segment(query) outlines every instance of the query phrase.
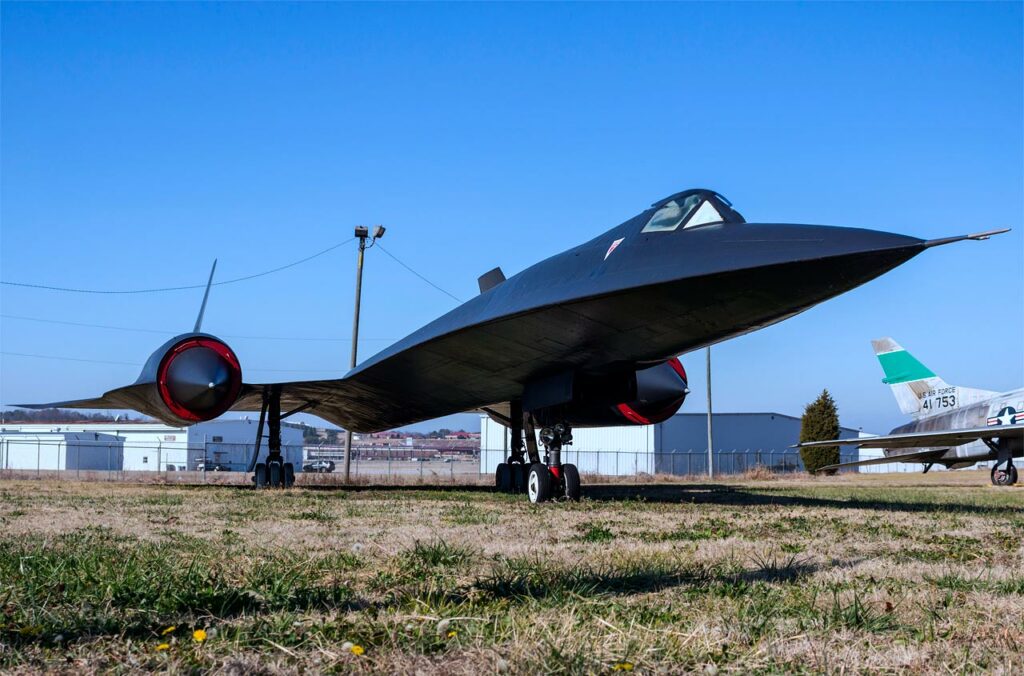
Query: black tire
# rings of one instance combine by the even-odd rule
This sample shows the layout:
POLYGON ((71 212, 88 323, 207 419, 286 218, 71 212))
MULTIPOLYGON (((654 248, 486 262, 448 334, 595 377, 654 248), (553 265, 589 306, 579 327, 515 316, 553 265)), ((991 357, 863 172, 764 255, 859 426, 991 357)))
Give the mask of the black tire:
POLYGON ((286 463, 283 465, 284 473, 284 487, 289 488, 293 486, 295 482, 295 472, 293 463, 286 463))
POLYGON ((511 492, 512 488, 512 476, 510 466, 506 463, 499 463, 496 469, 495 476, 495 484, 498 491, 505 493, 511 492))
POLYGON ((526 494, 530 466, 524 463, 511 464, 513 480, 513 492, 516 494, 526 494))
POLYGON ((541 463, 534 463, 530 468, 528 481, 527 492, 528 497, 531 503, 537 504, 549 501, 552 497, 554 481, 550 471, 547 466, 541 463))
POLYGON ((266 488, 268 483, 267 465, 263 463, 256 463, 254 470, 254 477, 255 487, 258 489, 266 488))
POLYGON ((1012 465, 1006 468, 1001 467, 998 463, 991 470, 990 475, 992 484, 998 486, 1009 486, 1017 483, 1018 475, 1016 467, 1012 465))
POLYGON ((575 465, 571 464, 564 464, 562 467, 562 474, 565 491, 565 496, 568 500, 576 502, 580 500, 581 494, 581 487, 579 473, 575 465))
POLYGON ((283 475, 282 468, 282 464, 276 461, 268 463, 268 478, 269 486, 273 488, 278 488, 282 486, 283 475))

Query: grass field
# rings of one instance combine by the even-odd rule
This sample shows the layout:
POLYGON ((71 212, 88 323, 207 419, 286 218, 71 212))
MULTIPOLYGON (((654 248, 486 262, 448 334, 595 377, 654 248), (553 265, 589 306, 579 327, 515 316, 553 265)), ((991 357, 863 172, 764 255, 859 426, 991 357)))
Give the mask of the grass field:
POLYGON ((414 673, 797 672, 1024 672, 1024 489, 992 489, 980 473, 939 474, 721 483, 662 483, 590 486, 582 503, 531 506, 522 498, 479 489, 386 487, 349 490, 307 488, 260 493, 242 488, 0 480, 0 668, 17 672, 60 671, 211 670, 234 674, 337 671, 414 673))

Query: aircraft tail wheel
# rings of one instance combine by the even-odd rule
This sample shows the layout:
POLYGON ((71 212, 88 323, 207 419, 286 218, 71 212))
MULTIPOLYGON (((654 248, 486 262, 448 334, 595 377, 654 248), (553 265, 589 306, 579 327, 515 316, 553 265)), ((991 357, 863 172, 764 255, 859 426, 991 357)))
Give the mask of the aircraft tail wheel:
POLYGON ((505 463, 500 463, 497 467, 495 475, 495 485, 499 492, 511 493, 512 487, 512 473, 509 464, 505 463))
POLYGON ((270 462, 268 465, 268 475, 269 485, 274 488, 281 487, 282 483, 282 466, 280 462, 270 462))
POLYGON ((565 492, 565 497, 571 501, 579 501, 581 494, 581 487, 579 473, 575 465, 571 464, 562 464, 562 474, 564 482, 565 492))
POLYGON ((293 486, 295 481, 294 463, 286 463, 283 465, 284 483, 284 487, 289 488, 293 486))
POLYGON ((547 466, 541 463, 534 463, 531 467, 529 472, 527 484, 527 493, 531 503, 541 503, 551 500, 553 489, 553 478, 547 466))
POLYGON ((528 478, 530 466, 524 463, 511 464, 512 471, 513 487, 512 489, 515 494, 523 494, 527 493, 528 478))
POLYGON ((993 467, 990 474, 992 484, 998 486, 1009 486, 1015 484, 1018 478, 1018 473, 1015 466, 1008 463, 1007 468, 1001 468, 999 464, 993 467))
POLYGON ((266 464, 262 463, 256 463, 254 470, 254 481, 256 489, 266 488, 268 484, 268 473, 266 464))

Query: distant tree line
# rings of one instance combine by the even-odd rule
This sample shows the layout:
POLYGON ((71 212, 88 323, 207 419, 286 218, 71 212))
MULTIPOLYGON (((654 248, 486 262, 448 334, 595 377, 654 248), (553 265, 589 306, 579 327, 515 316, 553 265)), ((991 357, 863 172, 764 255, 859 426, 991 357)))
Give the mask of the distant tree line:
POLYGON ((5 423, 46 423, 113 422, 117 420, 140 420, 124 414, 98 413, 87 414, 78 411, 55 408, 37 410, 21 409, 13 409, 5 411, 0 411, 0 418, 5 423))

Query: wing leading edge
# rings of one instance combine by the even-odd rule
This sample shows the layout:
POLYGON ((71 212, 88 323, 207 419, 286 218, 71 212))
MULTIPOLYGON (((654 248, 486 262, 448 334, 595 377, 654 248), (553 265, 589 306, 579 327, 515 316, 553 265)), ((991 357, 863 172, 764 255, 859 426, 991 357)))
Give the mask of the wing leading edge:
POLYGON ((798 443, 794 447, 851 446, 861 448, 927 448, 959 446, 973 441, 1005 437, 1024 437, 1024 426, 991 426, 977 428, 959 429, 864 437, 853 439, 843 439, 798 443))
MULTIPOLYGON (((898 462, 913 462, 926 464, 931 463, 942 463, 945 459, 946 449, 924 451, 913 453, 907 453, 836 464, 825 466, 820 470, 828 471, 847 468, 888 464, 898 462)), ((988 459, 988 454, 974 456, 955 458, 956 464, 978 461, 988 459)))

